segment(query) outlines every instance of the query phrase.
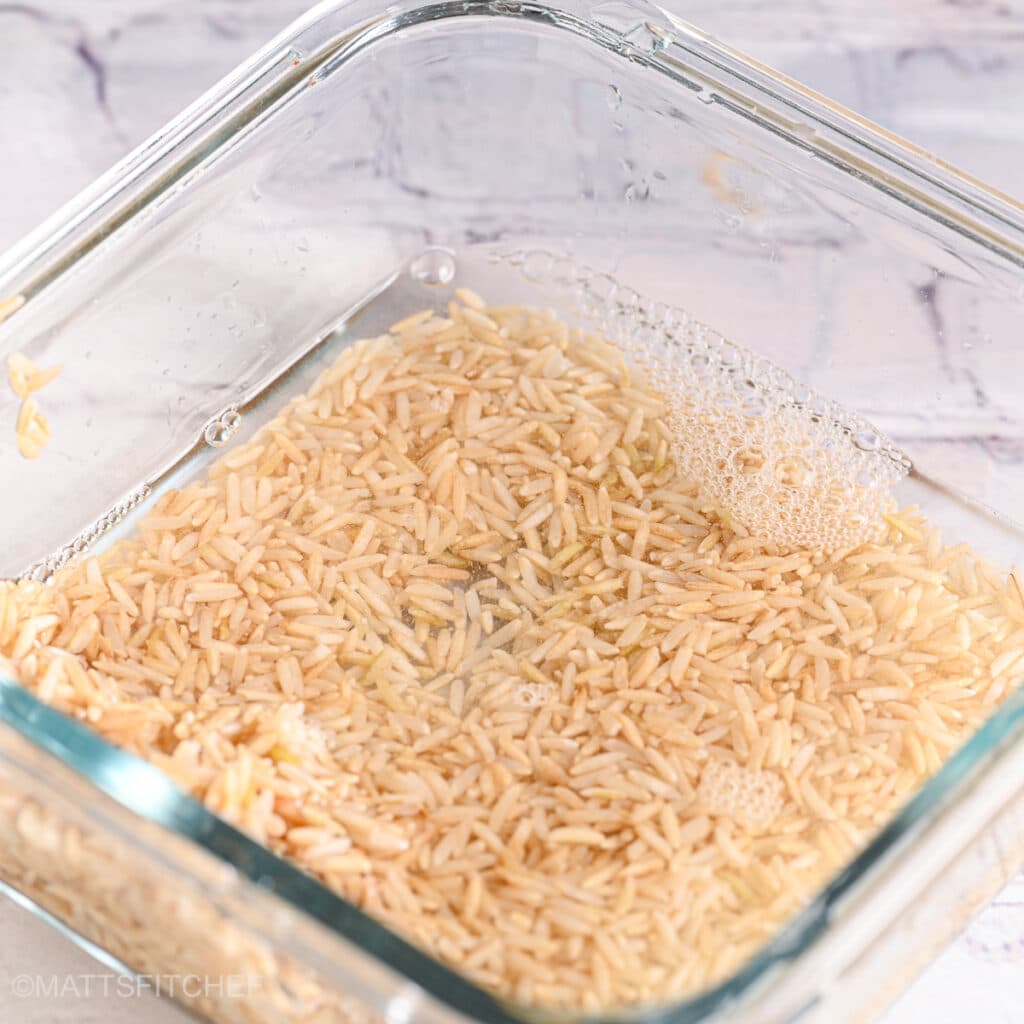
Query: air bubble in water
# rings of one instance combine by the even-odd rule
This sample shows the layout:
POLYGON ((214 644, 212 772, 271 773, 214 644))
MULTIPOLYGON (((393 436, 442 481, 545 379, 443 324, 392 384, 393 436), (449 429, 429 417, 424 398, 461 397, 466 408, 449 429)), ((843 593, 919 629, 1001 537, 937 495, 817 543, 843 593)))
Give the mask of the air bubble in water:
POLYGON ((794 455, 786 455, 777 460, 774 467, 774 472, 777 482, 786 488, 797 488, 807 486, 814 477, 814 470, 806 460, 800 456, 794 455))
POLYGON ((730 372, 735 372, 739 367, 742 360, 742 356, 739 350, 735 346, 728 344, 724 344, 720 350, 720 360, 724 367, 730 372))
POLYGON ((222 446, 232 439, 237 432, 241 424, 241 417, 237 409, 232 407, 226 410, 217 418, 208 423, 204 431, 204 440, 212 447, 218 447, 222 446))
POLYGON ((413 260, 409 266, 409 273, 412 278, 422 284, 429 286, 439 286, 451 282, 455 275, 456 265, 454 255, 447 249, 437 247, 428 249, 413 260))
POLYGON ((554 685, 547 683, 522 683, 516 687, 515 696, 515 701, 520 707, 539 708, 548 703, 555 691, 554 685))
POLYGON ((736 467, 742 474, 757 474, 764 466, 766 460, 764 451, 757 447, 745 447, 737 451, 733 460, 736 467))
POLYGON ((539 283, 547 283, 550 270, 555 258, 551 253, 544 250, 536 249, 524 253, 521 265, 521 273, 528 281, 539 283))
POLYGON ((877 451, 881 444, 881 440, 878 434, 869 430, 860 430, 854 436, 854 442, 858 448, 864 451, 877 451))

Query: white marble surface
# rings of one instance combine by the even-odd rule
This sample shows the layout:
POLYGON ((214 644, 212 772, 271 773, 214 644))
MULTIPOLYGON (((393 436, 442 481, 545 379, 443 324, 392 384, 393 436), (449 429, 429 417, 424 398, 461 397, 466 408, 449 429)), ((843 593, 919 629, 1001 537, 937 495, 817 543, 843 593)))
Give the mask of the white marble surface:
MULTIPOLYGON (((0 249, 16 240, 306 7, 306 0, 29 0, 0 4, 0 38, 4 52, 0 86, 0 249)), ((758 0, 672 0, 672 10, 1013 195, 1024 197, 1024 123, 1019 100, 1024 93, 1024 5, 1011 0, 901 0, 779 0, 771 6, 758 0)), ((21 1023, 183 1024, 180 1011, 145 994, 125 998, 82 980, 104 970, 13 903, 0 898, 0 1020, 21 1023), (53 977, 77 979, 58 996, 15 994, 18 978, 42 979, 37 988, 53 977)), ((885 1016, 884 1024, 959 1024, 964 1021, 1004 1024, 1024 1020, 1024 880, 1017 880, 996 901, 885 1016)), ((968 434, 951 439, 937 437, 928 442, 947 477, 979 493, 999 493, 1004 501, 1024 499, 1024 443, 1021 438, 968 434)))

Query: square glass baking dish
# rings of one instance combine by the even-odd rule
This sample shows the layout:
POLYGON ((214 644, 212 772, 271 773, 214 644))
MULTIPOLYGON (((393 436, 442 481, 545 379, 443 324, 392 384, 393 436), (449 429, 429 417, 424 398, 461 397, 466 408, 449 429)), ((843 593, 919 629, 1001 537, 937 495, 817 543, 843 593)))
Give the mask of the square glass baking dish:
MULTIPOLYGON (((660 319, 679 306, 892 434, 916 466, 900 489, 947 529, 1007 565, 1021 559, 1024 536, 996 495, 985 508, 925 473, 929 444, 952 428, 968 436, 1019 437, 1018 385, 1024 366, 1014 331, 1024 305, 1024 209, 639 0, 545 4, 505 0, 390 4, 353 0, 320 4, 0 261, 0 297, 24 296, 24 305, 0 327, 0 354, 17 351, 67 368, 46 393, 54 437, 42 463, 21 461, 12 442, 0 445, 0 577, 46 577, 67 560, 118 535, 167 486, 198 473, 229 435, 240 441, 342 346, 465 284, 492 296, 550 303, 572 315, 583 303, 632 308, 640 291, 660 319)), ((223 984, 173 995, 215 1021, 558 1021, 569 1017, 496 1000, 202 809, 156 771, 0 679, 0 877, 5 888, 112 963, 151 975, 223 978, 223 984)), ((682 1003, 625 1010, 592 1020, 781 1022, 870 1020, 1024 858, 1024 697, 1018 692, 799 915, 732 978, 682 1003)))

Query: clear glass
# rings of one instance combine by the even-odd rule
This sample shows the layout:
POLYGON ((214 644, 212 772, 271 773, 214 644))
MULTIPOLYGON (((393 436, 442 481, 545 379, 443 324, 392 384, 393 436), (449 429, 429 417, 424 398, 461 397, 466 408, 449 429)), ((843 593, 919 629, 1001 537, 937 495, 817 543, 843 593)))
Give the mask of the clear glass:
MULTIPOLYGON (((315 373, 317 361, 458 283, 512 300, 542 294, 572 311, 564 267, 588 266, 702 320, 884 428, 916 462, 915 440, 961 418, 996 417, 1010 435, 1024 420, 1016 392, 1024 362, 1014 330, 1024 307, 1024 210, 643 2, 533 4, 510 1, 378 5, 357 0, 319 5, 0 262, 0 296, 25 295, 26 304, 0 328, 0 349, 67 366, 45 395, 54 435, 46 473, 1 445, 0 576, 44 575, 79 550, 110 538, 171 481, 199 471, 229 413, 240 410, 242 439, 281 398, 315 373), (522 253, 564 253, 533 274, 522 253)), ((184 969, 185 941, 160 941, 160 922, 184 922, 204 950, 216 929, 218 971, 237 963, 274 986, 274 1011, 296 1020, 516 1020, 558 1017, 496 1001, 213 817, 148 768, 11 686, 0 684, 0 876, 25 897, 131 968, 157 974, 184 969), (153 926, 119 941, 115 906, 153 906, 153 926), (117 865, 118 904, 95 859, 117 865), (54 855, 66 845, 89 848, 94 858, 54 855)), ((682 1004, 635 1010, 608 1019, 757 1022, 858 1019, 912 976, 915 964, 1007 875, 1023 851, 1024 702, 1019 693, 799 917, 731 980, 682 1004)), ((1004 564, 1019 560, 1024 540, 1008 508, 985 509, 928 483, 929 516, 1004 564)), ((255 996, 193 1006, 214 1020, 276 1020, 255 996)), ((926 490, 920 471, 903 486, 908 499, 926 490)))

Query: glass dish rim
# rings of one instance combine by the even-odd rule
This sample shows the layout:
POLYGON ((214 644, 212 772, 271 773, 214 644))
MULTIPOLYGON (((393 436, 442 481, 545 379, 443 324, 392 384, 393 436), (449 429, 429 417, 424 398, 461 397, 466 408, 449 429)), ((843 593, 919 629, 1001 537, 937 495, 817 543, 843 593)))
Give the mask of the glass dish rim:
POLYGON ((23 295, 26 303, 152 202, 180 184, 190 171, 228 144, 260 116, 268 98, 276 99, 303 80, 326 75, 368 44, 426 22, 492 16, 546 23, 602 46, 610 54, 648 65, 685 87, 701 91, 705 82, 714 89, 709 100, 725 107, 946 226, 1024 268, 1024 203, 995 189, 910 142, 720 41, 648 0, 617 0, 619 8, 633 8, 663 40, 653 52, 642 50, 616 30, 593 20, 587 0, 395 0, 382 11, 377 0, 321 0, 19 241, 0 254, 0 296, 23 295), (256 94, 261 102, 243 108, 215 140, 197 139, 202 130, 244 96, 256 94), (752 103, 743 92, 724 83, 722 75, 782 108, 783 113, 752 103), (170 157, 191 141, 194 159, 174 161, 170 157), (131 195, 131 188, 146 174, 150 180, 143 196, 131 195))
MULTIPOLYGON (((565 0, 553 5, 515 0, 401 0, 381 14, 372 0, 325 0, 307 13, 0 259, 0 295, 23 294, 29 301, 149 205, 255 121, 267 99, 279 99, 309 76, 326 75, 363 47, 424 22, 489 15, 538 21, 589 38, 617 57, 638 60, 691 88, 699 81, 712 82, 716 102, 863 178, 866 167, 871 185, 1024 267, 1024 206, 934 160, 931 156, 641 0, 627 4, 671 37, 655 54, 642 53, 626 37, 589 19, 586 0, 565 0), (202 130, 228 115, 233 120, 214 145, 204 144, 202 130), (750 102, 749 94, 773 100, 763 108, 750 102)), ((833 909, 869 874, 880 869, 907 834, 933 820, 1011 745, 1024 738, 1024 692, 1018 691, 985 723, 846 867, 731 977, 684 1000, 594 1014, 539 1010, 488 993, 210 813, 146 762, 114 747, 72 719, 43 704, 0 672, 0 721, 128 811, 170 831, 237 870, 229 851, 246 847, 260 870, 240 871, 250 881, 415 983, 440 1003, 474 1019, 501 1024, 524 1020, 607 1022, 629 1019, 676 1024, 698 1021, 747 994, 774 967, 799 958, 828 929, 833 909), (141 772, 165 795, 162 801, 141 800, 121 779, 141 772)))

